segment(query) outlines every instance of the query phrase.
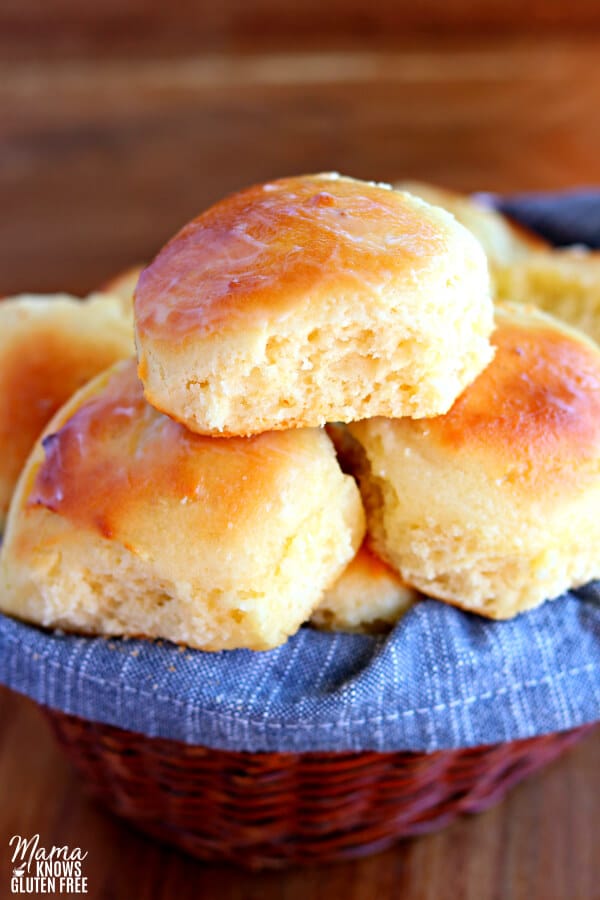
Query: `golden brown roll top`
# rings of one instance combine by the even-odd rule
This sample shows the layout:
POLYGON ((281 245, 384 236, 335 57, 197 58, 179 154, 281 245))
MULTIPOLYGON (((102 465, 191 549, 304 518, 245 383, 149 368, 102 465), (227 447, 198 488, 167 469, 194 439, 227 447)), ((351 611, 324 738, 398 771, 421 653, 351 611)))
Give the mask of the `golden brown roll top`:
POLYGON ((558 480, 569 484, 591 466, 595 479, 600 443, 600 355, 597 347, 581 335, 530 309, 507 304, 496 309, 496 329, 491 339, 496 352, 493 362, 458 399, 446 415, 433 418, 421 427, 430 443, 436 442, 447 452, 485 455, 485 467, 499 477, 520 481, 524 489, 543 490, 558 480))
POLYGON ((12 507, 3 560, 4 587, 0 604, 6 611, 31 620, 75 630, 164 637, 206 649, 241 647, 264 649, 282 642, 309 616, 327 586, 335 580, 356 551, 364 532, 364 516, 356 484, 340 471, 331 442, 323 431, 306 429, 262 435, 248 439, 214 439, 195 435, 146 404, 133 360, 105 373, 75 396, 59 414, 30 458, 12 507))
POLYGON ((422 206, 385 187, 324 175, 284 179, 236 193, 199 216, 175 236, 141 275, 136 295, 136 323, 141 340, 147 335, 160 342, 175 339, 192 340, 195 333, 215 332, 293 309, 300 299, 309 300, 312 291, 336 293, 383 285, 397 278, 411 277, 414 268, 425 269, 428 259, 435 259, 448 249, 448 236, 434 215, 427 215, 422 206))
MULTIPOLYGON (((41 505, 88 529, 122 541, 134 550, 145 535, 137 529, 158 505, 179 517, 184 533, 201 534, 204 541, 227 539, 228 548, 239 534, 243 546, 250 520, 258 527, 265 499, 271 518, 286 514, 287 504, 299 492, 304 479, 332 468, 327 438, 319 432, 304 430, 281 433, 264 433, 251 438, 214 439, 192 433, 145 402, 133 362, 107 376, 104 388, 80 406, 59 430, 43 438, 44 460, 37 472, 27 505, 41 505)), ((261 528, 271 529, 269 522, 263 521, 261 528)), ((303 489, 311 493, 308 483, 303 489)))
POLYGON ((273 429, 322 425, 328 421, 349 421, 371 415, 431 415, 444 411, 492 357, 488 339, 493 322, 485 255, 473 237, 445 212, 390 188, 330 174, 285 179, 251 188, 219 202, 180 231, 140 276, 134 302, 140 373, 148 401, 198 433, 246 435, 273 429))

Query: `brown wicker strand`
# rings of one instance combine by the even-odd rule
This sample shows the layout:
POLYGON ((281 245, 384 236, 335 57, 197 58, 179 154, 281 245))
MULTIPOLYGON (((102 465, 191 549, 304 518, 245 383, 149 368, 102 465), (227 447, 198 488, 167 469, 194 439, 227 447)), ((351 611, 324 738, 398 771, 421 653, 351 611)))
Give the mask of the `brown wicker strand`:
POLYGON ((441 828, 461 814, 480 812, 498 801, 510 787, 557 757, 586 733, 591 726, 511 743, 432 753, 249 753, 215 750, 162 739, 151 738, 46 709, 56 735, 95 796, 111 810, 145 832, 202 859, 231 862, 253 868, 339 860, 382 850, 397 840, 441 828))

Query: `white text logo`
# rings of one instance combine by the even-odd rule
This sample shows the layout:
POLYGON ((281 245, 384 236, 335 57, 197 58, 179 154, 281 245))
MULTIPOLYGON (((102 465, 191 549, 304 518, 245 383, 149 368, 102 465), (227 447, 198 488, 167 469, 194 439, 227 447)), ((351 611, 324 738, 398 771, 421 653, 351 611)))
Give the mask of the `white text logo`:
POLYGON ((40 835, 36 834, 29 838, 15 835, 9 840, 9 846, 12 850, 11 860, 13 867, 11 879, 11 890, 13 894, 49 894, 54 895, 87 893, 87 877, 83 875, 82 864, 88 854, 79 848, 60 847, 54 846, 49 849, 40 846, 40 835))

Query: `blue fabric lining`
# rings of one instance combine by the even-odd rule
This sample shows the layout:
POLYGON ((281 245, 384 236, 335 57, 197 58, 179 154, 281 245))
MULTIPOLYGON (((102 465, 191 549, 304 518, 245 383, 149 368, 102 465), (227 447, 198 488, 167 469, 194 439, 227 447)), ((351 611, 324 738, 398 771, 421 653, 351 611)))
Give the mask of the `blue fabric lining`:
POLYGON ((0 616, 0 681, 42 703, 66 712, 147 734, 215 747, 249 751, 356 750, 432 750, 500 742, 574 727, 600 718, 600 584, 596 583, 507 622, 491 622, 429 599, 418 603, 387 637, 325 633, 304 627, 282 647, 263 653, 242 650, 210 653, 179 648, 167 642, 90 638, 46 631, 0 616))

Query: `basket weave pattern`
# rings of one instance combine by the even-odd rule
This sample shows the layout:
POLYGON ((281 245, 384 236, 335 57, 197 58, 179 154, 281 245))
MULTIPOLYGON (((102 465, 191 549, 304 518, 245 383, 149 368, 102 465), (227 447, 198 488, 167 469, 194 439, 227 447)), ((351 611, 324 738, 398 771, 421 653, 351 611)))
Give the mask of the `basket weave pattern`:
POLYGON ((109 808, 144 831, 199 858, 232 862, 253 868, 337 860, 379 851, 398 839, 441 828, 460 814, 480 812, 499 800, 508 788, 561 754, 588 731, 588 727, 510 743, 427 754, 406 752, 386 753, 247 753, 216 750, 149 737, 46 709, 59 740, 86 781, 92 793, 109 808))

